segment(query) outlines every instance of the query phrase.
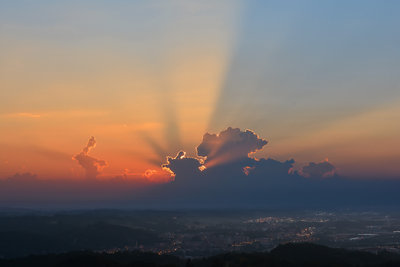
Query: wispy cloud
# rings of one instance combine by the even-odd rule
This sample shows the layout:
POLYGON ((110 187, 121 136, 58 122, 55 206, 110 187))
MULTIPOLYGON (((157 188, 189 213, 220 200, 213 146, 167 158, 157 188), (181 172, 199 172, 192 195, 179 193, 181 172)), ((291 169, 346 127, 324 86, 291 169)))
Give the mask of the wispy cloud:
POLYGON ((6 113, 0 114, 0 117, 7 118, 64 118, 87 117, 92 117, 103 116, 109 113, 110 112, 105 111, 91 110, 63 110, 59 111, 53 111, 31 112, 20 112, 6 113))
POLYGON ((2 117, 11 118, 38 118, 42 117, 42 114, 35 113, 21 112, 19 113, 15 113, 3 114, 2 117))

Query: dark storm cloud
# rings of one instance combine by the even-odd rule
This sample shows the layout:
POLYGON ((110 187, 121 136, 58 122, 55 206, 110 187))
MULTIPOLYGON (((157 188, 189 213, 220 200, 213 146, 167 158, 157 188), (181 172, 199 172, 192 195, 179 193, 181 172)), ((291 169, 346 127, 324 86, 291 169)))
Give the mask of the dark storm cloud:
POLYGON ((322 178, 326 177, 331 176, 335 173, 336 169, 332 164, 327 161, 317 163, 311 162, 307 165, 302 168, 301 173, 303 176, 313 178, 322 178))
POLYGON ((100 172, 103 168, 107 166, 107 162, 106 161, 97 159, 88 155, 91 149, 95 147, 96 146, 96 142, 94 137, 92 136, 89 140, 87 144, 78 155, 73 156, 73 159, 78 161, 79 164, 85 169, 87 178, 96 178, 96 177, 100 172))

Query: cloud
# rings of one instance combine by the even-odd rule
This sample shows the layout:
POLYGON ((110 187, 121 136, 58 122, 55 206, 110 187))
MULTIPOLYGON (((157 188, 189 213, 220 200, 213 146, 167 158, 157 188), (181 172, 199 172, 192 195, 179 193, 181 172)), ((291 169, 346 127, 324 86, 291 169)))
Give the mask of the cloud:
POLYGON ((198 156, 204 158, 187 157, 185 152, 181 151, 174 157, 167 157, 167 164, 162 165, 175 176, 174 180, 140 196, 137 196, 138 201, 144 201, 149 204, 159 205, 158 200, 163 199, 163 205, 174 207, 233 207, 247 207, 254 204, 265 206, 265 200, 270 198, 277 199, 278 188, 283 188, 297 178, 301 180, 306 180, 297 174, 290 171, 293 167, 294 160, 280 161, 272 159, 253 159, 248 155, 266 146, 267 141, 260 138, 253 132, 249 130, 243 131, 239 129, 228 128, 217 135, 208 133, 204 135, 203 141, 198 147, 198 156))
POLYGON ((335 166, 330 163, 327 160, 322 162, 317 163, 311 162, 307 165, 302 168, 301 173, 303 176, 313 178, 322 178, 332 176, 334 175, 336 170, 335 166))
POLYGON ((293 176, 293 171, 292 173, 293 166, 295 162, 294 159, 290 159, 285 161, 280 161, 269 158, 267 159, 263 159, 263 158, 259 160, 253 160, 253 170, 248 174, 250 175, 259 176, 257 177, 274 178, 279 178, 277 179, 284 177, 293 176))
POLYGON ((249 130, 242 131, 238 128, 232 128, 230 127, 218 134, 212 134, 206 133, 203 137, 203 141, 197 148, 197 154, 202 157, 206 157, 205 166, 210 167, 220 164, 222 164, 240 159, 247 158, 249 154, 261 149, 268 143, 267 141, 258 137, 253 131, 249 130))
POLYGON ((202 142, 198 147, 198 157, 187 157, 185 152, 181 151, 176 156, 167 158, 167 164, 162 165, 176 177, 169 183, 163 184, 140 195, 136 195, 137 202, 145 202, 156 207, 162 206, 177 207, 246 207, 309 206, 332 206, 350 203, 357 203, 362 197, 368 204, 375 201, 367 198, 370 191, 380 195, 387 191, 387 196, 384 201, 398 201, 389 184, 380 181, 375 183, 358 182, 335 175, 336 168, 327 161, 316 163, 312 162, 299 171, 294 171, 294 158, 282 161, 270 158, 257 159, 250 157, 251 153, 263 148, 267 142, 250 130, 242 131, 238 129, 228 128, 219 134, 205 134, 202 142), (333 176, 331 179, 309 179, 305 177, 319 178, 333 176), (336 198, 340 192, 341 198, 336 198))
POLYGON ((41 114, 30 113, 26 112, 22 112, 18 113, 15 113, 3 114, 2 117, 11 118, 40 118, 41 116, 41 114))
POLYGON ((262 148, 267 144, 267 141, 258 137, 255 133, 249 130, 242 131, 237 128, 233 128, 229 127, 217 135, 206 133, 201 144, 197 148, 198 156, 204 158, 196 158, 186 157, 185 152, 181 151, 174 157, 167 157, 167 163, 161 166, 170 171, 175 177, 174 184, 187 184, 189 187, 195 184, 196 187, 202 186, 210 188, 229 187, 243 188, 243 182, 249 183, 244 186, 258 186, 257 183, 266 183, 277 180, 283 180, 283 178, 291 175, 290 170, 293 168, 294 160, 290 160, 282 162, 272 159, 254 159, 248 155, 262 148))
POLYGON ((96 145, 96 141, 94 137, 92 136, 89 140, 87 144, 78 155, 73 156, 73 159, 78 161, 79 164, 85 169, 87 178, 96 178, 97 175, 101 172, 103 168, 107 166, 107 162, 106 161, 97 159, 88 155, 88 154, 92 148, 93 149, 96 145))
POLYGON ((159 170, 151 169, 147 169, 143 174, 143 178, 148 181, 152 183, 152 184, 156 184, 157 183, 162 184, 170 182, 173 178, 170 171, 164 170, 159 170))
POLYGON ((94 137, 92 136, 88 141, 87 145, 83 148, 82 152, 86 154, 88 154, 90 150, 96 146, 96 142, 94 137))
POLYGON ((186 152, 182 151, 181 151, 173 158, 171 157, 167 157, 167 164, 162 165, 163 168, 168 170, 174 175, 172 176, 184 177, 189 178, 197 176, 200 174, 202 165, 202 161, 199 159, 194 158, 186 157, 186 152))

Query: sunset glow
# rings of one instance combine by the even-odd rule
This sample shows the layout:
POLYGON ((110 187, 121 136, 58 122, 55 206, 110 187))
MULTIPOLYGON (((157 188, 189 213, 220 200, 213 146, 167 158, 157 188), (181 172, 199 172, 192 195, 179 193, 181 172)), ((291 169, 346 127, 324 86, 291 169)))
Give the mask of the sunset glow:
MULTIPOLYGON (((388 9, 367 4, 360 9, 355 5, 349 5, 351 16, 329 2, 321 5, 294 4, 289 7, 279 3, 256 3, 244 1, 159 2, 149 1, 138 3, 118 1, 112 3, 71 2, 25 1, 21 4, 7 1, 0 4, 1 93, 0 98, 0 178, 6 179, 18 173, 29 173, 45 180, 113 179, 119 176, 129 180, 146 179, 152 183, 168 183, 175 176, 163 168, 168 156, 174 157, 179 151, 185 151, 188 157, 206 159, 196 151, 205 133, 216 134, 230 127, 250 130, 269 142, 250 157, 271 158, 282 161, 294 159, 294 170, 299 170, 309 162, 321 162, 327 157, 338 173, 349 178, 398 178, 400 173, 400 102, 398 70, 400 60, 398 50, 398 16, 388 9), (85 143, 92 135, 98 145, 85 152, 85 143), (372 15, 386 13, 379 20, 372 15)), ((215 155, 209 154, 202 170, 239 159, 242 155, 235 152, 215 155)), ((252 173, 250 166, 243 172, 252 173)))

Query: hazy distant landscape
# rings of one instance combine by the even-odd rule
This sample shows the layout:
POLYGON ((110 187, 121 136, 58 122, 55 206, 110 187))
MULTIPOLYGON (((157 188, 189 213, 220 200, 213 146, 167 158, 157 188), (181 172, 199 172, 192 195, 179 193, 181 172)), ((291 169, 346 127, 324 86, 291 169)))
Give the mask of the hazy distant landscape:
POLYGON ((0 257, 5 258, 23 257, 33 254, 65 253, 71 251, 90 251, 110 254, 135 251, 150 252, 160 255, 172 255, 182 258, 199 258, 234 252, 268 252, 280 244, 295 243, 313 243, 332 247, 376 253, 384 251, 400 254, 400 213, 393 211, 378 212, 368 211, 352 211, 348 210, 330 211, 227 210, 157 211, 100 210, 88 211, 42 211, 16 210, 10 209, 7 211, 3 210, 0 216, 0 257))

